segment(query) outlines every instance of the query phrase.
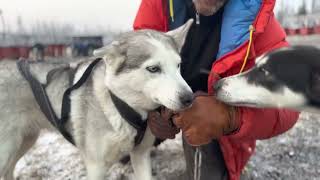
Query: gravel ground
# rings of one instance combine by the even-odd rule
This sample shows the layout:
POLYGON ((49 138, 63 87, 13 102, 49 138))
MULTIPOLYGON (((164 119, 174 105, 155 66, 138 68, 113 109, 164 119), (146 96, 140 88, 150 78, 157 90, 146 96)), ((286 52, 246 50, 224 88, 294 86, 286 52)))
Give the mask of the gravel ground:
MULTIPOLYGON (((320 116, 303 113, 298 123, 291 130, 284 134, 269 140, 258 141, 255 155, 251 159, 245 171, 248 179, 257 180, 316 180, 320 179, 320 131, 318 130, 320 126, 320 116)), ((19 162, 16 168, 15 174, 18 180, 82 180, 86 179, 85 169, 77 150, 56 134, 44 132, 36 144, 19 162)), ((174 140, 167 141, 154 150, 152 160, 153 172, 157 180, 182 180, 181 176, 184 172, 185 166, 183 158, 183 153, 181 145, 181 136, 174 140)), ((109 171, 106 179, 111 180, 127 180, 132 179, 132 170, 130 165, 122 165, 118 163, 113 166, 109 171)), ((307 36, 305 37, 290 37, 289 40, 292 44, 312 44, 320 47, 320 36, 307 36)))
POLYGON ((315 115, 305 113, 301 115, 300 119, 293 129, 286 133, 270 140, 258 141, 257 146, 256 153, 252 158, 247 168, 250 179, 259 180, 316 180, 320 179, 320 134, 319 130, 320 124, 320 117, 315 115))

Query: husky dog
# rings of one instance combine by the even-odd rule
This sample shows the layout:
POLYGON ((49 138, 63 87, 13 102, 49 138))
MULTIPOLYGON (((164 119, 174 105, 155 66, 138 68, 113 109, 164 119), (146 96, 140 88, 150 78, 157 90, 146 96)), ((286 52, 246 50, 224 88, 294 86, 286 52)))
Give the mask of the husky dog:
MULTIPOLYGON (((192 91, 180 74, 180 67, 181 59, 179 55, 189 29, 193 21, 189 20, 186 24, 179 28, 166 34, 150 30, 144 30, 126 33, 104 48, 95 51, 95 56, 103 58, 93 68, 86 81, 70 94, 70 112, 68 121, 64 125, 65 129, 72 137, 83 158, 87 171, 88 180, 103 180, 106 172, 110 166, 124 156, 130 154, 136 180, 148 180, 152 179, 149 151, 153 144, 155 139, 147 127, 140 143, 135 146, 135 139, 137 131, 127 120, 126 110, 120 109, 115 105, 113 97, 115 97, 141 117, 142 120, 146 120, 148 111, 153 110, 162 105, 177 111, 189 107, 192 102, 192 91)), ((13 171, 16 163, 36 141, 41 129, 54 129, 52 125, 46 118, 35 98, 29 84, 18 69, 15 61, 0 61, 0 102, 1 106, 0 113, 0 176, 7 180, 14 180, 13 171)), ((45 91, 56 115, 60 116, 63 97, 66 89, 70 87, 70 78, 74 84, 81 80, 87 70, 93 61, 85 61, 71 65, 40 63, 29 64, 31 75, 45 86, 45 91)))
POLYGON ((320 113, 320 50, 314 47, 308 46, 296 46, 288 48, 283 48, 272 52, 257 58, 255 67, 244 73, 223 79, 218 82, 215 87, 217 98, 229 104, 241 106, 258 107, 265 107, 288 108, 294 109, 300 111, 304 111, 320 113))

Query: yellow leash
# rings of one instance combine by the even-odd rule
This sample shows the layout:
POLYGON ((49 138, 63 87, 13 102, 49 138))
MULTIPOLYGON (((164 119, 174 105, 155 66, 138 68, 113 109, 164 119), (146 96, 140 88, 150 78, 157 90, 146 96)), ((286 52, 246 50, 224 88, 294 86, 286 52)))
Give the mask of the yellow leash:
POLYGON ((252 26, 254 25, 250 25, 249 29, 250 33, 249 42, 245 58, 244 57, 244 61, 242 65, 241 69, 239 73, 242 73, 243 72, 248 60, 250 53, 251 48, 253 41, 253 34, 255 30, 256 29, 252 26))
POLYGON ((173 23, 174 21, 174 11, 173 4, 173 0, 169 0, 169 6, 170 16, 173 23))

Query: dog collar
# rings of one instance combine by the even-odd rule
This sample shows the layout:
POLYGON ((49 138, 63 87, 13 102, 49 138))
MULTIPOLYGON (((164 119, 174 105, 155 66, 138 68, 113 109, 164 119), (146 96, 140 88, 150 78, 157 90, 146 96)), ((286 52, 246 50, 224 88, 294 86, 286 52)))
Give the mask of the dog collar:
POLYGON ((147 120, 143 121, 141 115, 138 113, 131 107, 125 102, 115 95, 113 92, 109 91, 111 98, 117 110, 122 118, 126 120, 127 124, 128 123, 137 130, 137 134, 135 138, 135 146, 139 145, 141 142, 144 136, 147 126, 147 120))

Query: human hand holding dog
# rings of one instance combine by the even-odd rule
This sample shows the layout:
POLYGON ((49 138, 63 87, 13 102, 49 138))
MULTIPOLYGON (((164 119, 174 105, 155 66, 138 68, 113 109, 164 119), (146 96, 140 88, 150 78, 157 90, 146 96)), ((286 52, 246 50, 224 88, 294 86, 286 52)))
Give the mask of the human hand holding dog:
POLYGON ((168 139, 174 139, 176 134, 180 133, 180 129, 175 126, 172 122, 173 111, 170 110, 164 107, 161 107, 160 112, 159 111, 155 111, 149 112, 148 117, 148 125, 152 133, 158 138, 163 140, 168 139))
POLYGON ((238 129, 240 125, 239 121, 237 119, 237 112, 235 107, 229 106, 215 99, 215 97, 202 93, 197 93, 194 101, 192 107, 189 108, 176 114, 173 119, 176 126, 182 129, 183 135, 185 139, 190 145, 197 146, 204 145, 210 143, 214 139, 218 139, 224 135, 230 134, 238 129))

